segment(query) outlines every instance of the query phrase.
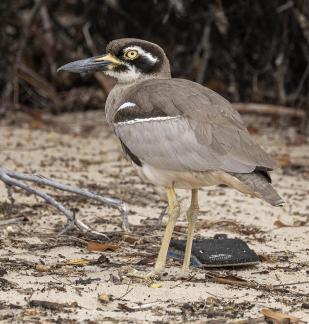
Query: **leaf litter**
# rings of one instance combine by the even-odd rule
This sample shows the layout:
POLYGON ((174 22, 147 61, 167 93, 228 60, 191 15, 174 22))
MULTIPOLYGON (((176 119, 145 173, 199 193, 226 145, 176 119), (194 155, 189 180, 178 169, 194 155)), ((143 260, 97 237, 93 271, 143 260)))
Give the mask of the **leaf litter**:
MULTIPOLYGON (((155 281, 149 286, 142 281, 135 281, 127 276, 128 268, 134 268, 146 273, 152 269, 161 240, 163 225, 155 230, 150 220, 156 219, 165 205, 158 197, 152 187, 142 182, 115 150, 116 144, 101 123, 96 129, 96 120, 100 119, 94 114, 91 134, 77 133, 70 135, 60 132, 58 137, 53 133, 53 146, 48 140, 50 133, 43 124, 35 130, 35 136, 22 127, 16 133, 23 148, 32 147, 42 154, 32 161, 32 167, 49 176, 61 175, 67 181, 80 183, 92 190, 124 199, 129 203, 133 221, 131 233, 123 233, 120 227, 121 222, 116 213, 109 209, 97 206, 93 210, 87 201, 65 196, 61 197, 83 217, 85 221, 104 231, 115 231, 108 242, 96 241, 75 231, 66 236, 56 237, 57 227, 61 227, 62 219, 53 213, 41 203, 15 193, 15 206, 6 209, 6 214, 1 220, 28 217, 25 222, 0 226, 0 280, 0 319, 5 321, 32 320, 36 317, 53 321, 59 318, 65 321, 93 321, 111 318, 104 313, 112 314, 112 320, 120 323, 123 316, 142 321, 146 316, 151 321, 158 321, 164 318, 170 321, 215 321, 219 323, 262 323, 272 320, 273 313, 262 314, 261 310, 267 306, 272 311, 287 315, 290 322, 294 317, 306 321, 309 287, 306 281, 308 262, 304 257, 308 251, 305 245, 306 229, 305 217, 309 207, 304 199, 309 193, 307 183, 293 166, 293 173, 276 174, 275 185, 281 193, 291 201, 290 207, 282 210, 269 208, 261 202, 247 198, 226 188, 210 189, 211 195, 201 194, 201 208, 207 212, 201 214, 196 237, 212 237, 218 232, 242 238, 258 253, 262 262, 256 267, 233 270, 223 269, 204 270, 197 268, 187 280, 180 280, 176 273, 180 266, 178 261, 168 260, 166 272, 159 282, 155 281), (97 137, 99 133, 104 139, 104 155, 99 155, 97 137), (80 147, 78 151, 71 143, 77 136, 80 147), (111 296, 107 302, 100 301, 99 296, 107 296, 111 296), (14 231, 6 231, 7 226, 13 226, 14 231), (90 163, 101 159, 103 164, 90 163)), ((179 220, 175 238, 186 238, 187 225, 184 217, 179 220)), ((305 163, 295 158, 292 149, 285 166, 286 170, 294 163, 305 163)), ((11 150, 9 154, 13 168, 19 153, 11 150)), ((8 128, 2 128, 0 132, 8 132, 2 137, 14 139, 8 128)), ((180 192, 181 204, 184 209, 188 201, 180 192)), ((66 120, 69 116, 54 117, 55 123, 66 120)), ((15 167, 29 168, 26 162, 20 161, 15 167)), ((0 187, 0 194, 5 197, 5 191, 0 187)), ((269 146, 271 150, 277 151, 277 147, 269 146)), ((258 139, 262 137, 261 132, 257 132, 258 139)), ((10 147, 15 143, 7 143, 10 147)))

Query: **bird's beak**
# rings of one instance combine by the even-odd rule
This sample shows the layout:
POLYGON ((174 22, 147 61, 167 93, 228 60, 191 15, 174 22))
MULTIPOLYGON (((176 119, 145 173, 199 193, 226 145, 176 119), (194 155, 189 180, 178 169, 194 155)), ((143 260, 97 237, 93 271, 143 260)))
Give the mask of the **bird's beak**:
POLYGON ((97 56, 86 59, 80 60, 75 61, 64 65, 57 69, 57 72, 62 71, 66 71, 76 73, 88 73, 92 72, 112 70, 115 66, 123 64, 121 60, 111 54, 106 54, 98 56, 97 56))

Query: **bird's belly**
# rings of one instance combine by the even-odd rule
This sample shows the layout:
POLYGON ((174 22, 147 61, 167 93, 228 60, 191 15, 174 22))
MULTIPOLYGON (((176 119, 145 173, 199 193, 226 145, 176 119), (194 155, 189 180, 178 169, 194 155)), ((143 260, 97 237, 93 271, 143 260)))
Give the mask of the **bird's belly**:
POLYGON ((166 170, 156 168, 148 164, 143 164, 141 167, 133 163, 133 165, 141 178, 152 183, 157 186, 172 187, 182 189, 190 189, 216 185, 224 183, 221 178, 223 178, 219 175, 223 172, 219 171, 195 172, 187 171, 182 172, 178 171, 166 170))

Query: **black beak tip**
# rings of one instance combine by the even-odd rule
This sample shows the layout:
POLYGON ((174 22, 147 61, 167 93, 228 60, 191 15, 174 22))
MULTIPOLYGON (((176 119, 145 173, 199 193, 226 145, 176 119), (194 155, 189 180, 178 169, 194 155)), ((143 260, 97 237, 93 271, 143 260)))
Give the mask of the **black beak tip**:
POLYGON ((57 72, 61 71, 65 71, 73 73, 90 73, 98 71, 103 71, 107 68, 106 67, 111 63, 107 61, 97 61, 95 56, 90 58, 74 61, 61 66, 57 70, 57 72))
POLYGON ((78 73, 80 72, 80 68, 79 64, 76 63, 78 62, 72 62, 70 63, 66 63, 68 64, 63 65, 57 69, 57 72, 61 71, 65 71, 69 72, 78 73))

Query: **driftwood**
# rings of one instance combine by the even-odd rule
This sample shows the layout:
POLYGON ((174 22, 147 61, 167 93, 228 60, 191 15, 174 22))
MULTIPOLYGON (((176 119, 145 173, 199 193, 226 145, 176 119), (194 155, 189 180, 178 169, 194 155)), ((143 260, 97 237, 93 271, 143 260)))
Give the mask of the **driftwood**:
POLYGON ((98 202, 104 204, 118 208, 122 215, 123 219, 123 227, 127 232, 129 229, 127 208, 124 202, 115 198, 105 197, 80 188, 66 185, 51 179, 46 178, 40 175, 31 175, 19 172, 13 171, 0 167, 0 180, 5 183, 8 189, 8 194, 12 204, 15 203, 10 189, 13 187, 19 188, 27 192, 35 195, 41 198, 54 207, 63 214, 64 214, 67 219, 67 223, 60 233, 61 235, 73 228, 75 226, 84 233, 102 239, 108 239, 108 235, 96 231, 92 229, 87 225, 77 219, 75 213, 65 207, 59 202, 51 196, 43 191, 32 187, 23 181, 32 182, 36 184, 51 187, 60 190, 76 194, 98 202))

